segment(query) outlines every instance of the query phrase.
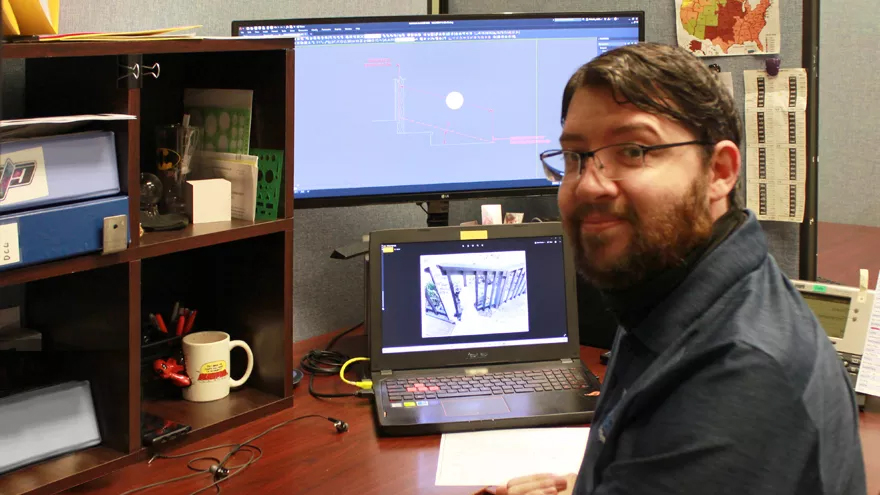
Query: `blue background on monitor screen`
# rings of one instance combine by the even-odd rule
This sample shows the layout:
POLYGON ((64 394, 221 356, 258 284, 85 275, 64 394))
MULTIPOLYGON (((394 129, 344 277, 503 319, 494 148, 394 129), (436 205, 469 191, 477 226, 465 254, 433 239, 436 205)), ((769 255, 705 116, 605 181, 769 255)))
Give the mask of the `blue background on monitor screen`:
POLYGON ((608 48, 639 42, 638 17, 579 17, 575 14, 564 18, 502 18, 358 22, 319 24, 276 21, 269 25, 240 26, 239 36, 283 35, 296 37, 294 147, 295 199, 335 198, 465 192, 548 187, 554 185, 545 178, 538 156, 541 151, 558 146, 561 97, 566 81, 577 68, 608 48))

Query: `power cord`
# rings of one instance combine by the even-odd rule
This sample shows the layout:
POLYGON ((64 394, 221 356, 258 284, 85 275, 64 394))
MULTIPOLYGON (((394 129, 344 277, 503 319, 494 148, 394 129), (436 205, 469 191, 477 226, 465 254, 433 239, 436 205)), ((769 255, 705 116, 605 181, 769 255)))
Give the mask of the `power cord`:
POLYGON ((195 495, 211 488, 216 488, 217 495, 222 491, 219 484, 237 475, 258 461, 262 456, 262 449, 250 443, 275 430, 297 421, 309 418, 322 418, 333 423, 338 434, 348 431, 348 425, 345 421, 317 414, 309 414, 284 421, 271 427, 239 444, 227 444, 200 449, 180 454, 168 455, 157 453, 147 462, 151 464, 155 459, 177 459, 223 448, 232 448, 221 460, 215 457, 206 456, 194 458, 187 461, 187 468, 196 472, 190 474, 135 488, 125 492, 120 495, 126 495, 204 475, 210 473, 212 483, 189 494, 195 495), (241 451, 247 452, 251 455, 244 463, 227 467, 227 463, 231 457, 241 451), (193 464, 207 461, 212 462, 208 468, 198 468, 193 464))
MULTIPOLYGON (((348 356, 340 352, 331 350, 339 339, 362 326, 365 322, 361 322, 334 337, 323 350, 311 350, 301 359, 300 367, 304 373, 309 374, 309 393, 315 398, 333 398, 354 397, 369 398, 373 396, 372 386, 365 386, 367 381, 359 382, 350 382, 341 375, 347 365, 354 361, 348 356), (356 392, 329 393, 317 392, 314 388, 314 379, 315 375, 326 376, 338 375, 342 376, 344 382, 360 387, 356 392)), ((355 360, 364 360, 368 358, 355 358, 355 360)))

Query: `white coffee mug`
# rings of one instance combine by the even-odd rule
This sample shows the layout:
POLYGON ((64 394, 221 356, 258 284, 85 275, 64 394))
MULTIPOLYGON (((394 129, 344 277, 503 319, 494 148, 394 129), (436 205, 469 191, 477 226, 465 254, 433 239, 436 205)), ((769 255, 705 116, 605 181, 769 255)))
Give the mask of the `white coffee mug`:
POLYGON ((195 402, 205 402, 225 398, 229 393, 231 388, 235 388, 244 384, 251 374, 253 366, 253 355, 249 346, 244 342, 240 340, 231 341, 228 333, 217 331, 202 331, 183 336, 182 343, 186 372, 191 381, 191 385, 182 389, 184 399, 195 402), (229 368, 231 349, 239 347, 245 350, 248 360, 246 371, 240 379, 234 381, 230 375, 229 368))

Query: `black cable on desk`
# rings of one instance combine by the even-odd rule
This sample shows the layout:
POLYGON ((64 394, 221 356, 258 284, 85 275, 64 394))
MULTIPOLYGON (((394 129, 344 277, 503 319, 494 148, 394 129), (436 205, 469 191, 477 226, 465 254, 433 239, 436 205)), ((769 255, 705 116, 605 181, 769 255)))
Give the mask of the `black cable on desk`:
POLYGON ((248 467, 257 462, 262 456, 262 451, 259 447, 249 444, 252 442, 275 430, 297 421, 309 418, 320 418, 333 422, 340 433, 348 430, 348 425, 337 419, 317 414, 307 414, 277 424, 250 438, 238 444, 227 444, 200 449, 180 454, 168 455, 158 453, 153 456, 148 463, 152 463, 155 459, 177 459, 223 448, 232 448, 222 459, 207 456, 190 459, 187 463, 187 467, 196 472, 128 490, 120 495, 126 495, 196 477, 202 475, 209 475, 214 482, 189 494, 195 495, 211 488, 215 488, 218 495, 221 491, 219 484, 238 474, 248 467), (226 464, 232 456, 241 451, 249 452, 250 456, 246 462, 233 466, 227 467, 226 464), (211 466, 205 469, 196 468, 193 463, 211 461, 211 466), (223 471, 223 475, 218 475, 216 471, 223 471))
POLYGON ((323 350, 311 350, 301 359, 300 366, 303 372, 310 375, 308 388, 311 395, 317 398, 369 397, 373 394, 368 390, 358 390, 354 392, 332 393, 318 392, 314 390, 314 377, 318 375, 325 376, 338 375, 342 365, 351 358, 340 352, 332 350, 333 346, 344 336, 362 326, 364 321, 333 337, 323 350))

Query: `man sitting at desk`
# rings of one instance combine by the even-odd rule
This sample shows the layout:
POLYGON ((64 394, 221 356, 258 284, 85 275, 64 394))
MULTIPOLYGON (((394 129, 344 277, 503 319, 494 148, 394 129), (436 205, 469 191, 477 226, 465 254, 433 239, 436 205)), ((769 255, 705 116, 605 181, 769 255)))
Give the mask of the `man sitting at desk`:
POLYGON ((542 153, 543 164, 561 179, 558 200, 567 237, 574 244, 580 274, 599 287, 621 323, 579 473, 565 478, 539 474, 516 479, 495 490, 500 495, 560 493, 593 494, 865 494, 866 486, 855 398, 844 370, 825 332, 768 252, 766 239, 753 212, 739 208, 735 187, 741 170, 740 121, 734 101, 710 70, 689 53, 676 47, 646 43, 615 49, 592 60, 572 75, 563 96, 561 149, 542 153))

